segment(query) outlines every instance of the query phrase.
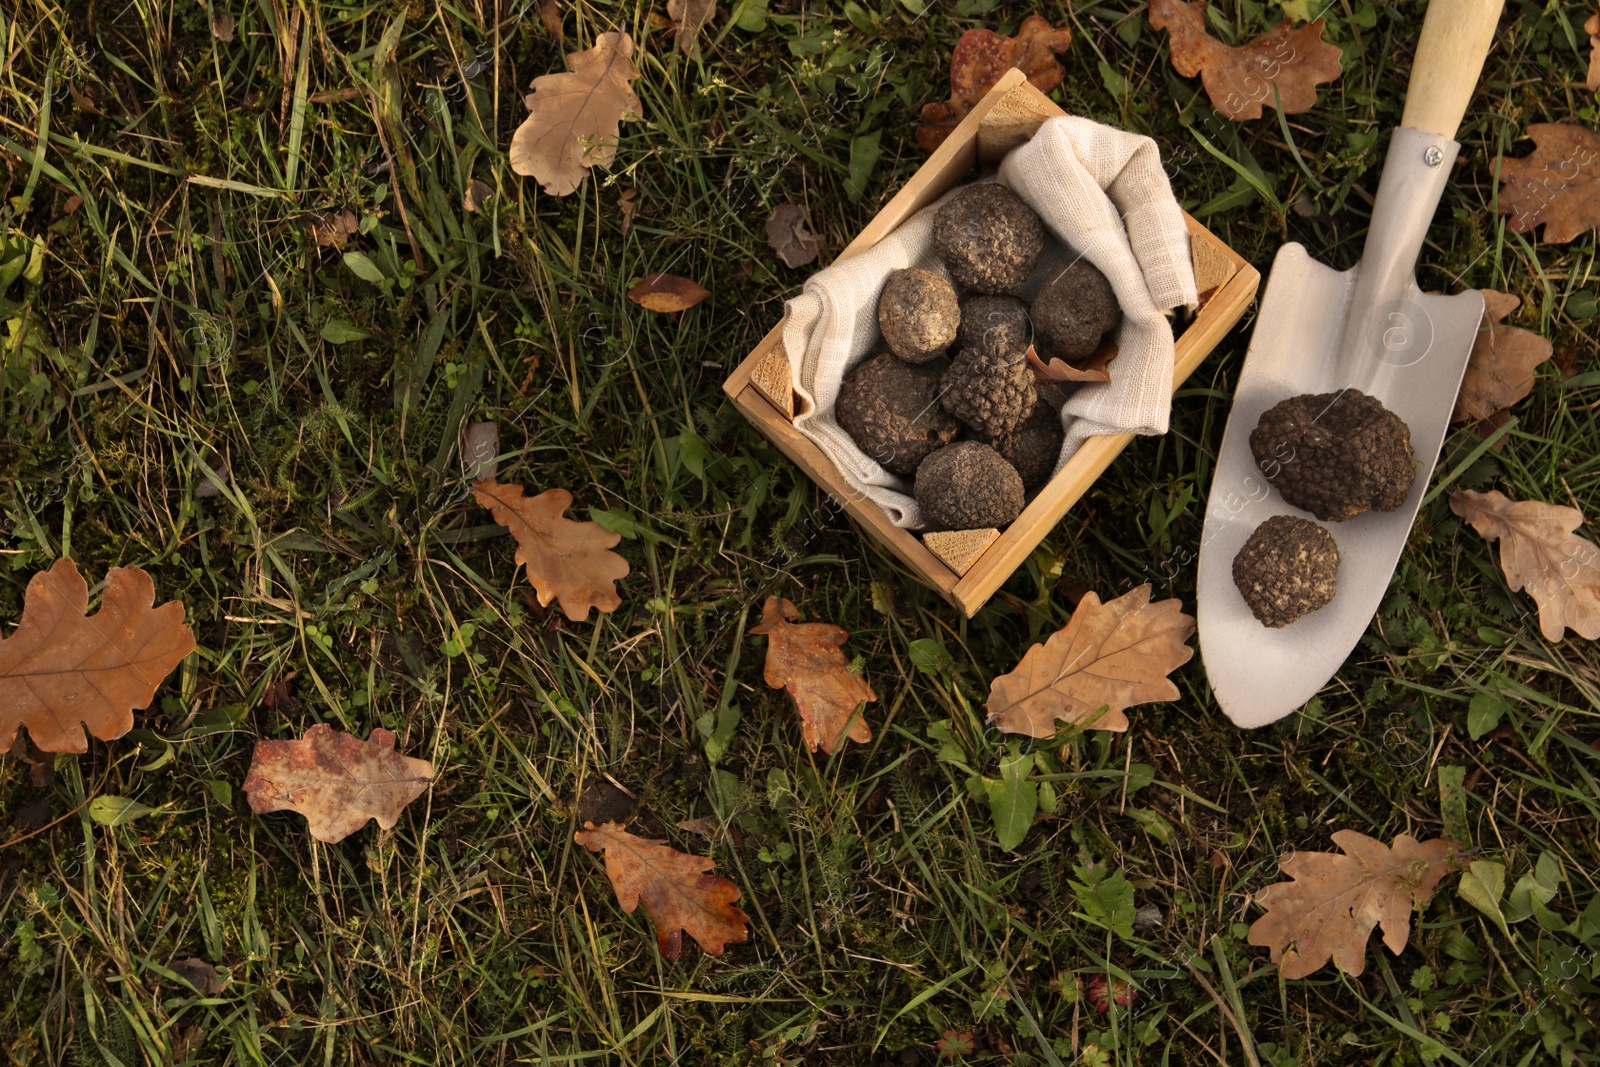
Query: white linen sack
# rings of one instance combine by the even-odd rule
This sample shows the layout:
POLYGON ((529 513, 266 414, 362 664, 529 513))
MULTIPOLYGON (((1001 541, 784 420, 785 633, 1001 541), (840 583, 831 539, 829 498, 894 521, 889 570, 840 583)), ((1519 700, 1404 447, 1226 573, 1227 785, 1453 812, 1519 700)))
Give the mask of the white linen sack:
MULTIPOLYGON (((1007 154, 997 176, 1038 214, 1047 228, 1046 250, 1021 294, 1028 300, 1050 274, 1083 255, 1108 277, 1124 313, 1115 338, 1119 351, 1109 368, 1111 383, 1079 385, 1061 409, 1065 439, 1057 471, 1091 435, 1120 433, 1159 434, 1167 431, 1175 356, 1173 337, 1163 311, 1198 303, 1185 223, 1151 138, 1072 116, 1047 119, 1031 140, 1007 154)), ((881 506, 897 526, 915 529, 922 524, 908 481, 889 472, 861 450, 835 420, 834 407, 845 373, 869 354, 879 339, 876 310, 881 289, 893 271, 914 266, 946 273, 932 249, 933 204, 910 218, 873 248, 818 272, 806 282, 800 295, 788 301, 782 337, 800 410, 793 425, 827 455, 852 489, 881 506)))

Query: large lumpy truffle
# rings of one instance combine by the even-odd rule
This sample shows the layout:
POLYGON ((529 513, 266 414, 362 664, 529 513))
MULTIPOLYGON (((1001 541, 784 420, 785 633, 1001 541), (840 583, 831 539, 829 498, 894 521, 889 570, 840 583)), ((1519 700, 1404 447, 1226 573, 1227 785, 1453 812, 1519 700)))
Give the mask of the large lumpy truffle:
POLYGON ((991 182, 972 185, 952 196, 935 214, 933 234, 936 251, 956 282, 982 293, 1009 293, 1021 286, 1032 269, 1043 247, 1044 227, 1037 215, 1010 188, 991 182))
POLYGON ((933 530, 951 530, 1003 528, 1016 518, 1024 505, 1024 489, 1020 474, 991 447, 978 441, 962 441, 947 446, 927 457, 916 470, 915 493, 924 526, 933 530))
POLYGON ((1025 351, 1032 341, 1028 307, 1022 300, 1011 296, 974 294, 960 301, 961 321, 956 342, 960 349, 977 348, 987 351, 1010 352, 1025 351))
POLYGON ((940 357, 923 364, 908 364, 885 352, 861 362, 845 376, 835 406, 835 418, 863 451, 896 475, 911 476, 925 457, 953 440, 961 428, 956 419, 941 408, 938 396, 940 382, 950 363, 940 357))
POLYGON ((1121 323, 1122 312, 1109 281, 1102 272, 1086 259, 1081 258, 1069 266, 1053 274, 1040 289, 1033 302, 1030 310, 1040 352, 1070 361, 1088 357, 1097 350, 1104 335, 1121 323))
POLYGON ((1021 424, 1032 411, 1036 401, 1035 378, 1023 352, 994 352, 974 348, 961 351, 945 374, 941 388, 941 401, 945 410, 979 433, 992 438, 1008 433, 1021 424))
POLYGON ((1026 493, 1031 495, 1044 485, 1054 472, 1059 459, 1064 439, 1060 411, 1064 397, 1055 390, 1038 389, 1038 399, 1032 413, 1015 429, 992 440, 991 444, 1001 456, 1017 470, 1022 479, 1026 493))
POLYGON ((960 311, 955 290, 949 281, 935 272, 914 268, 893 271, 885 285, 878 303, 878 322, 884 341, 896 356, 911 363, 923 363, 942 355, 956 337, 960 320, 960 311))
POLYGON ((1259 468, 1288 503, 1327 521, 1344 521, 1368 510, 1393 511, 1404 503, 1415 479, 1415 463, 1408 426, 1377 399, 1351 388, 1336 393, 1306 394, 1287 399, 1265 412, 1250 436, 1250 448, 1259 468))
POLYGON ((1252 533, 1233 560, 1231 576, 1255 618, 1267 627, 1279 628, 1327 605, 1334 598, 1340 557, 1337 545, 1329 531, 1304 518, 1281 515, 1269 518, 1252 533))

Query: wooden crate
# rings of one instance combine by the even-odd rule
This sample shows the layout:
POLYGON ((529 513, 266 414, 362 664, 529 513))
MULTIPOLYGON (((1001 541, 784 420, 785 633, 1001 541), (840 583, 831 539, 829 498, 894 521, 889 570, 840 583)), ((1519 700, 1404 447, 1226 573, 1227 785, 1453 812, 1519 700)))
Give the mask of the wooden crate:
MULTIPOLYGON (((795 402, 780 324, 771 330, 724 383, 724 390, 746 417, 926 583, 970 617, 981 607, 1130 442, 1132 434, 1091 437, 1006 529, 995 534, 964 531, 946 536, 937 556, 916 534, 895 526, 877 505, 854 491, 820 450, 792 426, 795 402)), ((904 187, 839 255, 839 261, 870 249, 908 218, 969 177, 976 164, 991 165, 1034 134, 1045 119, 1065 113, 1013 68, 1004 75, 904 187)), ((1242 316, 1257 292, 1260 274, 1197 221, 1187 215, 1201 306, 1176 343, 1175 389, 1188 377, 1242 316)))

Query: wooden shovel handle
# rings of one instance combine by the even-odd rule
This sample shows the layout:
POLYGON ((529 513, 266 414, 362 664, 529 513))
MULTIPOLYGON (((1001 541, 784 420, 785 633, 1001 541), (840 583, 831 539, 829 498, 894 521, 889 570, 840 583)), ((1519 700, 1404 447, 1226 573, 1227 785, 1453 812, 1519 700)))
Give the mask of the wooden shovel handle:
POLYGON ((1402 125, 1453 140, 1480 75, 1486 55, 1493 42, 1504 0, 1430 0, 1416 53, 1403 112, 1402 125))

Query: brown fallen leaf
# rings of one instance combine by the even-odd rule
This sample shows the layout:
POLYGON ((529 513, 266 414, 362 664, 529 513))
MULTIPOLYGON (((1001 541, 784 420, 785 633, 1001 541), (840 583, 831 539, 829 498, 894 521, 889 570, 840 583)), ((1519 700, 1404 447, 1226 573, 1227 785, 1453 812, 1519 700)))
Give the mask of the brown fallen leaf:
POLYGON ((305 815, 313 839, 334 844, 362 828, 369 819, 376 819, 383 830, 393 829, 403 808, 427 791, 435 772, 427 760, 403 756, 394 752, 395 734, 377 727, 365 741, 320 722, 310 727, 299 740, 257 742, 247 777, 241 786, 249 798, 251 810, 258 815, 287 809, 305 815))
POLYGON ((793 268, 809 264, 817 258, 819 251, 817 239, 808 229, 804 213, 797 205, 785 203, 775 207, 765 222, 767 240, 778 256, 788 267, 793 268))
POLYGON ((600 33, 593 48, 567 55, 570 71, 540 76, 531 83, 532 92, 524 100, 531 113, 513 135, 509 156, 514 172, 536 178, 547 193, 558 196, 573 193, 593 166, 605 166, 614 158, 621 122, 639 118, 642 105, 629 83, 641 75, 632 60, 633 44, 626 32, 600 33))
POLYGON ((1336 80, 1342 71, 1342 49, 1321 39, 1325 19, 1320 18, 1295 28, 1286 19, 1243 46, 1228 46, 1209 36, 1204 23, 1205 0, 1149 0, 1149 21, 1154 28, 1168 30, 1172 65, 1184 78, 1199 75, 1212 103, 1223 116, 1234 121, 1260 119, 1263 105, 1281 107, 1285 114, 1299 114, 1315 107, 1318 84, 1336 80))
POLYGON ((210 17, 210 29, 214 38, 224 43, 232 42, 235 34, 236 22, 234 17, 228 12, 213 8, 210 17))
POLYGON ((354 213, 347 209, 336 212, 328 212, 307 217, 305 221, 307 232, 315 244, 322 247, 343 248, 350 238, 359 232, 358 220, 354 213))
POLYGON ((0 751, 9 750, 20 726, 27 726, 33 746, 44 752, 86 753, 85 726, 91 736, 108 741, 125 735, 133 726, 132 711, 147 708, 161 682, 196 646, 190 627, 184 624, 185 604, 173 600, 154 608, 154 583, 148 574, 136 566, 111 569, 96 613, 87 616, 88 587, 71 557, 62 557, 47 571, 37 572, 27 585, 21 619, 13 633, 0 640, 0 751))
POLYGON ((1595 183, 1600 177, 1600 135, 1586 128, 1563 123, 1539 123, 1527 127, 1536 149, 1526 157, 1500 160, 1497 175, 1503 185, 1498 194, 1498 210, 1511 217, 1509 227, 1517 233, 1527 233, 1543 224, 1543 239, 1550 243, 1566 243, 1600 225, 1600 200, 1595 183))
POLYGON ((1463 865, 1457 845, 1439 838, 1423 842, 1401 833, 1391 847, 1351 829, 1334 832, 1331 839, 1345 854, 1294 852, 1278 861, 1281 870, 1295 881, 1275 883, 1256 893, 1255 899, 1267 912, 1250 926, 1247 939, 1250 945, 1269 947, 1271 960, 1279 964, 1283 979, 1306 978, 1332 959, 1340 971, 1354 977, 1363 974, 1367 942, 1374 926, 1382 924, 1384 944, 1397 956, 1408 943, 1412 907, 1430 902, 1442 878, 1463 865))
POLYGON ((770 688, 787 688, 801 716, 803 739, 811 751, 821 748, 831 755, 848 739, 864 743, 873 737, 863 715, 856 716, 857 707, 877 700, 877 694, 865 679, 849 670, 849 662, 841 651, 849 633, 834 624, 816 622, 800 624, 790 622, 799 612, 789 600, 769 596, 764 604, 762 621, 748 632, 769 636, 763 677, 770 688))
POLYGON ((475 480, 470 488, 479 503, 490 510, 496 522, 508 527, 519 545, 515 560, 522 564, 542 607, 557 599, 566 617, 573 622, 586 620, 591 606, 608 614, 622 604, 613 583, 629 574, 629 563, 611 550, 621 541, 621 535, 606 530, 596 522, 578 522, 563 517, 574 497, 565 489, 552 489, 532 497, 524 497, 522 486, 475 480))
POLYGON ((969 30, 961 37, 952 53, 950 73, 950 100, 940 103, 930 103, 923 107, 916 133, 917 142, 927 153, 934 151, 1003 74, 1012 67, 1020 68, 1036 88, 1047 93, 1059 86, 1065 73, 1055 56, 1067 48, 1072 38, 1067 27, 1053 28, 1048 20, 1038 15, 1029 15, 1013 37, 1006 37, 986 29, 969 30))
POLYGON ((1589 65, 1586 78, 1586 86, 1591 92, 1600 90, 1600 14, 1589 15, 1584 25, 1584 29, 1590 36, 1590 50, 1589 65))
POLYGON ((648 276, 626 293, 627 298, 634 303, 651 311, 661 313, 673 313, 683 311, 696 305, 712 294, 697 283, 689 279, 667 273, 657 273, 648 276))
POLYGON ((679 958, 683 932, 688 932, 707 954, 721 956, 727 943, 746 941, 748 917, 732 905, 742 896, 739 887, 730 880, 708 873, 714 865, 711 859, 679 852, 660 842, 628 834, 618 823, 610 822, 575 833, 574 840, 595 852, 604 852, 606 871, 624 912, 631 915, 642 901, 654 927, 660 951, 669 961, 679 958))
POLYGON ((494 194, 493 189, 486 183, 478 179, 471 179, 463 196, 463 206, 466 211, 473 213, 480 212, 494 194))
POLYGON ((1450 494, 1449 507, 1488 541, 1499 541, 1501 568, 1512 591, 1526 590, 1539 606, 1540 628, 1545 638, 1553 642, 1562 640, 1568 627, 1589 640, 1600 638, 1600 549, 1574 532, 1583 522, 1583 514, 1574 508, 1534 501, 1513 501, 1499 491, 1479 492, 1458 489, 1450 494))
POLYGON ((1034 346, 1030 344, 1026 356, 1037 380, 1041 382, 1083 382, 1110 383, 1111 379, 1107 366, 1116 356, 1119 350, 1115 343, 1107 340, 1086 360, 1078 364, 1068 363, 1053 355, 1047 363, 1040 358, 1034 346))
POLYGON ((709 24, 716 14, 716 0, 667 0, 668 17, 674 30, 676 48, 683 54, 692 55, 697 52, 698 38, 702 29, 709 24))
POLYGON ((1176 598, 1150 603, 1151 587, 1148 583, 1104 604, 1094 592, 1086 593, 1066 625, 1043 643, 1030 647, 1015 670, 994 679, 987 704, 988 722, 1007 732, 1043 738, 1055 735, 1062 723, 1092 729, 1123 731, 1129 726, 1123 710, 1139 703, 1178 699, 1180 690, 1165 676, 1191 659, 1194 650, 1185 643, 1195 630, 1195 620, 1181 611, 1181 604, 1176 598))
POLYGON ((560 0, 540 0, 538 8, 540 20, 548 35, 555 40, 558 44, 564 42, 564 33, 560 0))
POLYGON ((1486 305, 1483 323, 1476 338, 1451 422, 1486 420, 1528 396, 1534 384, 1536 368, 1552 355, 1553 347, 1550 341, 1534 332, 1519 327, 1500 325, 1501 321, 1522 302, 1519 297, 1484 288, 1480 290, 1486 305))
POLYGON ((195 956, 186 959, 173 961, 168 968, 193 987, 203 996, 214 997, 223 992, 227 984, 213 965, 195 956))

